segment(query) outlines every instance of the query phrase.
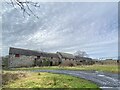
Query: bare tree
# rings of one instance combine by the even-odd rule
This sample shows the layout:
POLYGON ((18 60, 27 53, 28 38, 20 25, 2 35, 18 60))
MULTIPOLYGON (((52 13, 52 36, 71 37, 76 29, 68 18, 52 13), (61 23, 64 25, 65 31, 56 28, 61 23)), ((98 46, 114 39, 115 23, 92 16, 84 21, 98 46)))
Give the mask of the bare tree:
POLYGON ((88 57, 88 55, 85 51, 81 51, 79 50, 75 52, 74 55, 78 57, 88 57))
POLYGON ((38 2, 34 2, 25 0, 9 0, 9 2, 7 1, 6 0, 7 4, 11 4, 16 10, 18 6, 23 13, 24 18, 25 17, 25 13, 29 16, 33 15, 34 16, 37 18, 39 18, 33 11, 30 7, 32 6, 37 7, 38 7, 39 9, 40 5, 38 2))

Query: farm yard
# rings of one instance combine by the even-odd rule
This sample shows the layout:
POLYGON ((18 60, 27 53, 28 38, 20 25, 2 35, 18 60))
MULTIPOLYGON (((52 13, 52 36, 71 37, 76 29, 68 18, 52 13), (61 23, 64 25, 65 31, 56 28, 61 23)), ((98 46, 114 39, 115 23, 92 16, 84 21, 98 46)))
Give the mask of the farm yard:
POLYGON ((54 66, 34 67, 20 68, 4 69, 2 74, 3 80, 2 79, 3 87, 4 88, 87 88, 91 89, 95 88, 95 89, 99 90, 104 87, 101 86, 107 86, 113 87, 112 86, 116 87, 118 86, 120 82, 118 82, 118 66, 116 65, 90 65, 88 66, 79 66, 73 67, 63 66, 65 67, 54 66), (109 82, 110 83, 107 83, 105 82, 109 82), (104 85, 105 83, 107 85, 104 85))
POLYGON ((119 72, 119 65, 116 63, 112 63, 114 62, 107 64, 96 63, 92 65, 83 65, 67 66, 63 65, 53 66, 40 66, 28 67, 10 68, 4 67, 3 70, 3 88, 23 88, 95 88, 99 90, 102 85, 103 87, 106 82, 110 82, 104 86, 107 86, 112 85, 116 87, 118 86, 117 80, 117 75, 119 72), (111 78, 115 81, 110 81, 112 80, 109 78, 111 78), (101 75, 105 76, 103 77, 101 78, 101 75), (103 78, 103 81, 102 79, 103 78), (21 83, 22 82, 24 83, 21 83))
POLYGON ((22 49, 10 48, 10 55, 4 58, 3 59, 3 71, 2 75, 3 79, 2 81, 3 85, 3 88, 87 88, 91 89, 94 88, 100 90, 98 89, 104 88, 101 86, 107 86, 116 87, 118 86, 117 75, 119 72, 119 67, 117 60, 112 61, 112 60, 97 61, 90 58, 82 57, 75 57, 74 55, 67 53, 63 53, 59 52, 52 54, 54 53, 47 53, 34 51, 26 50, 22 49), (62 56, 59 58, 60 54, 62 56), (29 53, 26 52, 30 51, 29 52, 29 53), (101 77, 102 75, 102 79, 101 77))
POLYGON ((0 61, 1 66, 0 75, 0 82, 3 90, 8 89, 6 90, 13 89, 46 89, 74 89, 104 90, 108 89, 109 90, 119 90, 120 86, 120 76, 119 78, 120 70, 120 57, 118 47, 118 14, 118 2, 109 3, 107 2, 68 2, 70 1, 64 2, 39 2, 32 0, 5 0, 5 2, 1 2, 2 8, 3 10, 1 19, 2 23, 1 41, 0 45, 3 46, 0 48, 1 52, 0 61))

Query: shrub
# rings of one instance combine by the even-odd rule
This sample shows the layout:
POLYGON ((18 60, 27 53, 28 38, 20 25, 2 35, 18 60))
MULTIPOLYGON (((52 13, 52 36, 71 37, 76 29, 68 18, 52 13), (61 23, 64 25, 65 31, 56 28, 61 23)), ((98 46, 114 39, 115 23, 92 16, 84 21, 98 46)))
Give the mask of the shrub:
POLYGON ((41 75, 39 72, 38 75, 41 75))
POLYGON ((70 67, 75 66, 77 65, 73 62, 64 62, 63 64, 62 62, 60 66, 72 66, 70 67))

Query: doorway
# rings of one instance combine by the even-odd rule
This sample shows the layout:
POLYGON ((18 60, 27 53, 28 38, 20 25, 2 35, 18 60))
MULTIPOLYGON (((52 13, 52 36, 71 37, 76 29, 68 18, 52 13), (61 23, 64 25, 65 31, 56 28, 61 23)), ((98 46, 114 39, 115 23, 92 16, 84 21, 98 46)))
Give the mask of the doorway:
POLYGON ((53 62, 51 60, 50 62, 50 66, 52 66, 53 62))

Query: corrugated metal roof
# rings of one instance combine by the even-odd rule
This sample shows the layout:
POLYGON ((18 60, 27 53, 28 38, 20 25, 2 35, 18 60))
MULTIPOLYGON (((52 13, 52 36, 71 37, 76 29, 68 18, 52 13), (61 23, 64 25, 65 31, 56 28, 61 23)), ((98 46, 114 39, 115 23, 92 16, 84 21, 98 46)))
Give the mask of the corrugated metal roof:
POLYGON ((49 53, 37 51, 24 49, 18 48, 16 48, 10 47, 9 52, 9 54, 17 54, 24 55, 33 56, 37 56, 50 57, 54 57, 58 58, 58 55, 54 53, 49 53))
POLYGON ((75 57, 74 58, 73 54, 66 53, 60 52, 56 52, 61 55, 62 58, 74 59, 75 57))

